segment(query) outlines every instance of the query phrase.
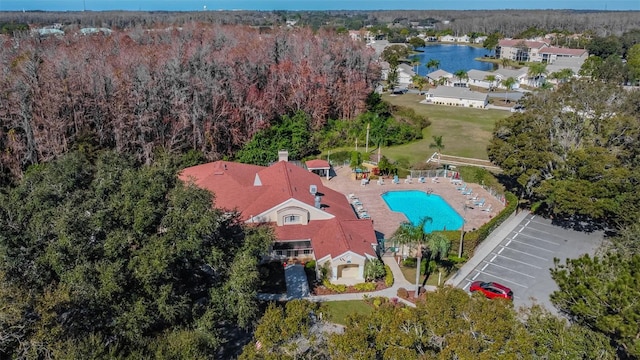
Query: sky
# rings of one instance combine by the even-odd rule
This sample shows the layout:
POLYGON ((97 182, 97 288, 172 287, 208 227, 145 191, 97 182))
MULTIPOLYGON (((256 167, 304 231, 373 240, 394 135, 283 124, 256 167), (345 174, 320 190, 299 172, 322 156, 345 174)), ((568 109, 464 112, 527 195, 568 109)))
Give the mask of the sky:
POLYGON ((149 11, 154 10, 179 11, 228 10, 394 10, 470 10, 493 9, 565 9, 588 10, 633 10, 640 11, 640 0, 0 0, 0 11, 16 11, 31 10, 54 11, 76 11, 89 10, 94 11, 117 10, 149 11))

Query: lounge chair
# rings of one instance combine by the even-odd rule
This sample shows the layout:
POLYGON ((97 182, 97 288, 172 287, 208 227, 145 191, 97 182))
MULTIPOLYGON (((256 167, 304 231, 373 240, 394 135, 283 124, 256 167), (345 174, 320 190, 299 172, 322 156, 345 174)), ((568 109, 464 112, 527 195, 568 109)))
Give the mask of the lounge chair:
POLYGON ((419 177, 419 182, 421 183, 425 183, 426 182, 424 177, 419 177))
POLYGON ((394 177, 392 181, 394 184, 399 184, 399 179, 397 175, 395 176, 394 177))
POLYGON ((404 182, 407 183, 411 184, 412 182, 412 180, 411 175, 407 175, 407 177, 404 182))
POLYGON ((462 195, 470 195, 472 194, 472 190, 470 187, 468 188, 467 189, 462 191, 462 195))
POLYGON ((361 213, 360 212, 359 217, 362 219, 370 219, 370 216, 366 211, 361 213))
POLYGON ((474 205, 481 207, 483 207, 485 203, 485 198, 481 198, 481 199, 474 202, 474 205))
POLYGON ((489 204, 488 207, 482 209, 482 211, 489 212, 493 211, 492 210, 492 204, 489 204))
POLYGON ((458 185, 463 183, 461 179, 451 179, 451 183, 455 184, 453 185, 458 185))
POLYGON ((355 199, 356 197, 354 193, 349 193, 348 196, 349 199, 355 199))
POLYGON ((469 200, 474 201, 478 200, 478 196, 480 195, 476 194, 474 195, 469 197, 469 200))
POLYGON ((359 199, 355 198, 357 199, 354 199, 353 204, 355 206, 361 206, 362 204, 359 199))
POLYGON ((356 211, 359 212, 365 212, 365 210, 363 206, 364 205, 357 205, 356 207, 356 211))
POLYGON ((431 182, 434 183, 439 183, 439 178, 437 177, 435 177, 431 179, 431 182))
POLYGON ((380 185, 384 185, 385 183, 384 184, 384 179, 380 178, 377 180, 377 184, 380 185))
POLYGON ((467 187, 468 186, 464 183, 463 182, 462 186, 455 188, 459 191, 465 191, 467 187))

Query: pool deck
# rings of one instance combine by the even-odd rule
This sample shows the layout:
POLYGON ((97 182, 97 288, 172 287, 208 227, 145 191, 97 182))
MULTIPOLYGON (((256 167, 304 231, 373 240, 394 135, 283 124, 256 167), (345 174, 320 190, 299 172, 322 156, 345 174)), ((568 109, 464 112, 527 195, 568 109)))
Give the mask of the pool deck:
POLYGON ((402 222, 407 220, 403 213, 391 211, 381 196, 384 192, 402 190, 417 190, 430 191, 441 196, 459 215, 464 217, 466 230, 478 228, 489 220, 504 208, 503 204, 491 195, 478 184, 467 184, 473 191, 473 195, 478 194, 478 199, 484 198, 486 202, 483 207, 474 206, 467 195, 463 195, 456 189, 459 185, 452 184, 448 179, 442 178, 436 183, 427 178, 425 183, 420 183, 417 178, 412 179, 412 183, 405 183, 405 179, 401 179, 399 184, 392 183, 392 179, 384 179, 384 185, 378 185, 375 180, 364 186, 359 180, 354 180, 351 170, 348 166, 341 166, 333 169, 337 175, 328 180, 322 177, 323 184, 327 187, 344 194, 355 194, 373 220, 374 230, 378 233, 378 237, 387 239, 391 237, 402 222), (482 211, 490 206, 492 211, 482 211), (463 209, 467 205, 466 211, 463 209))

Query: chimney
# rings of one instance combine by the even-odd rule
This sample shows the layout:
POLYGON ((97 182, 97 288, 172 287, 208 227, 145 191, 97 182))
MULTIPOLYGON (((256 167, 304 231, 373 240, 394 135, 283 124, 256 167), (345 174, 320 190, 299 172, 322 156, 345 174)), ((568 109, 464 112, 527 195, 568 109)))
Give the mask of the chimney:
POLYGON ((319 196, 315 196, 315 204, 314 204, 316 208, 320 209, 321 207, 321 197, 319 196))
POLYGON ((286 150, 280 150, 278 153, 278 160, 279 162, 282 161, 288 162, 288 151, 286 150))

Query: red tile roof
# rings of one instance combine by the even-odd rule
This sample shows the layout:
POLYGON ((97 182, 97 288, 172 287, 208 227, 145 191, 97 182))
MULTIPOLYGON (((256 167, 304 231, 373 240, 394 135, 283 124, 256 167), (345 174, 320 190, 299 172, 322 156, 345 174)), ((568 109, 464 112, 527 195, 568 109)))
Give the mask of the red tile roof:
POLYGON ((329 220, 312 220, 306 225, 296 225, 276 226, 276 237, 282 240, 296 240, 311 239, 315 254, 318 259, 328 255, 337 256, 349 250, 362 255, 367 254, 374 256, 371 244, 377 242, 371 221, 358 219, 345 195, 325 187, 317 175, 286 161, 282 161, 268 167, 221 161, 185 168, 178 177, 185 182, 193 181, 195 185, 213 192, 215 197, 214 203, 216 207, 229 210, 239 210, 243 221, 277 206, 290 199, 295 199, 311 206, 315 206, 315 199, 309 190, 311 185, 315 185, 321 198, 322 210, 336 217, 329 220))
POLYGON ((319 169, 330 168, 330 165, 327 160, 315 159, 314 160, 310 160, 305 162, 306 167, 309 169, 319 169))
POLYGON ((335 218, 330 220, 318 221, 312 221, 307 225, 295 225, 279 226, 275 228, 276 237, 280 240, 303 240, 310 239, 316 259, 320 259, 328 255, 336 257, 349 251, 362 255, 367 254, 370 256, 375 256, 372 244, 376 244, 376 237, 371 220, 362 220, 358 219, 350 220, 342 220, 335 218))
POLYGON ((534 41, 518 39, 501 39, 499 42, 499 46, 504 47, 514 47, 519 44, 523 42, 525 43, 528 48, 534 48, 539 49, 542 47, 548 46, 549 44, 545 42, 538 41, 534 41))
POLYGON ((540 53, 544 53, 560 55, 582 56, 583 55, 588 51, 584 49, 573 49, 569 48, 553 47, 549 47, 544 49, 540 50, 540 53))

